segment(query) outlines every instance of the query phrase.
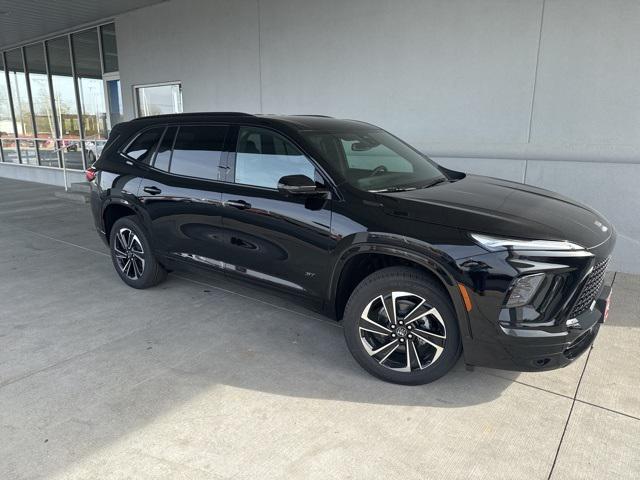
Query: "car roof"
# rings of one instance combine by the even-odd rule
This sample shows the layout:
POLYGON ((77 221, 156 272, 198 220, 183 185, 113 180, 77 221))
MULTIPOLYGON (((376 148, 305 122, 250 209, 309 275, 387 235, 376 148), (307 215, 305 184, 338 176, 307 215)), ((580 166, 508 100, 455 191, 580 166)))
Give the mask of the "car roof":
POLYGON ((284 126, 298 131, 307 130, 322 131, 365 130, 378 129, 379 127, 363 122, 355 120, 339 119, 322 115, 301 115, 251 114, 239 112, 197 112, 193 113, 170 114, 151 116, 137 118, 129 122, 131 126, 145 126, 159 123, 206 122, 213 121, 217 122, 224 121, 225 123, 236 124, 252 123, 261 125, 284 126))

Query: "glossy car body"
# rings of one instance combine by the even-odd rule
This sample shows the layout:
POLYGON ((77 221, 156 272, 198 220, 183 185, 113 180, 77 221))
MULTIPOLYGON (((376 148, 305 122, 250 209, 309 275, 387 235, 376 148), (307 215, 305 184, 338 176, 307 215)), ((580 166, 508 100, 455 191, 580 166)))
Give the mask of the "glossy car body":
POLYGON ((378 128, 364 123, 311 116, 263 116, 203 113, 143 118, 117 125, 95 166, 98 175, 92 183, 91 203, 96 226, 106 243, 114 220, 124 215, 135 215, 150 233, 154 252, 168 270, 196 267, 265 284, 297 298, 330 317, 340 320, 351 291, 367 274, 388 265, 409 265, 424 270, 447 290, 458 319, 464 359, 467 364, 518 370, 544 370, 567 365, 591 345, 605 312, 607 290, 601 281, 615 242, 614 229, 600 214, 560 195, 531 186, 439 168, 449 181, 426 188, 405 191, 373 192, 361 190, 344 181, 333 160, 308 140, 304 132, 378 128), (240 126, 252 126, 272 130, 294 144, 316 167, 316 182, 328 191, 325 195, 288 196, 277 190, 234 183, 235 147, 240 126), (217 180, 175 175, 125 156, 125 148, 145 129, 160 126, 168 128, 187 124, 228 125, 217 180), (575 250, 487 249, 470 235, 483 234, 507 238, 573 242, 585 248, 575 250), (544 273, 543 285, 530 305, 512 308, 505 307, 515 279, 531 273, 544 273))

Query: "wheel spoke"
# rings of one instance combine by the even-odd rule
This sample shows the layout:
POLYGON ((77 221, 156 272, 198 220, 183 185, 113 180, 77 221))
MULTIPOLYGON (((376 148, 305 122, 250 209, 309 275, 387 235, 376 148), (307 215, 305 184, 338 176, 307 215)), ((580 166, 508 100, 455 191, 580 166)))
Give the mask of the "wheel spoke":
POLYGON ((391 330, 383 326, 369 318, 369 314, 372 306, 378 299, 383 300, 381 296, 371 301, 367 306, 363 312, 361 316, 361 320, 365 322, 364 326, 361 321, 359 327, 359 328, 363 330, 369 331, 373 333, 388 335, 391 333, 391 330))
POLYGON ((421 364, 420 358, 418 354, 417 349, 415 345, 415 341, 411 341, 410 344, 411 350, 415 359, 417 364, 418 364, 419 369, 423 369, 422 362, 421 364))
POLYGON ((128 259, 125 264, 123 268, 123 272, 128 276, 130 276, 129 271, 131 267, 131 259, 128 259))
POLYGON ((444 349, 445 339, 442 337, 433 334, 433 333, 418 329, 411 330, 416 337, 432 347, 435 351, 434 355, 431 361, 431 363, 435 362, 439 357, 442 353, 444 349))
POLYGON ((398 349, 399 345, 397 342, 396 345, 391 349, 389 351, 379 362, 381 364, 394 352, 398 349))
POLYGON ((140 267, 138 266, 138 262, 134 257, 132 260, 134 271, 136 278, 140 277, 142 274, 142 267, 140 267))
POLYGON ((395 339, 391 341, 380 347, 376 349, 371 348, 371 347, 367 342, 363 342, 363 346, 364 345, 367 352, 370 356, 374 357, 379 354, 384 352, 387 349, 393 346, 395 351, 395 347, 396 349, 398 345, 398 341, 399 340, 395 339))
POLYGON ((144 262, 144 257, 142 252, 137 252, 133 250, 131 252, 133 256, 142 262, 144 262))
POLYGON ((397 323, 395 303, 395 297, 393 293, 390 298, 386 298, 383 296, 378 297, 382 300, 384 309, 386 313, 387 317, 392 325, 397 323))
POLYGON ((360 323, 359 329, 367 331, 377 334, 384 335, 391 335, 391 330, 363 316, 360 318, 364 321, 360 323))
POLYGON ((136 240, 136 236, 135 235, 132 231, 128 231, 129 238, 128 239, 127 248, 130 249, 132 248, 135 240, 136 240))
POLYGON ((120 243, 121 250, 126 250, 127 246, 127 243, 122 233, 122 231, 118 232, 117 231, 116 238, 117 242, 115 243, 120 243))
POLYGON ((405 324, 410 324, 428 315, 433 314, 438 312, 435 308, 425 308, 421 305, 425 304, 424 300, 419 304, 404 318, 405 324))
POLYGON ((410 372, 411 370, 411 358, 409 345, 405 342, 404 346, 405 348, 405 367, 393 368, 393 370, 404 372, 410 372))
POLYGON ((423 329, 415 328, 412 331, 413 334, 420 338, 441 348, 444 348, 445 340, 446 342, 446 337, 423 329))

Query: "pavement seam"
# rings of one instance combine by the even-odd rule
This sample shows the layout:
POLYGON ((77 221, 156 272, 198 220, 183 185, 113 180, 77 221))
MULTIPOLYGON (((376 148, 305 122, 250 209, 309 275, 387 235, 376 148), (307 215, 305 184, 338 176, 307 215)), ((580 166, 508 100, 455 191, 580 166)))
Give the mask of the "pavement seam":
POLYGON ((584 366, 582 371, 574 394, 572 403, 559 441, 554 458, 547 480, 551 480, 555 466, 557 462, 560 450, 568 427, 569 422, 571 418, 573 410, 577 400, 577 396, 583 377, 585 373, 593 346, 589 350, 587 354, 587 359, 584 366))
POLYGON ((606 407, 589 402, 584 400, 576 399, 576 403, 577 402, 597 408, 616 414, 632 419, 640 422, 640 418, 635 416, 606 407))
POLYGON ((531 388, 570 400, 574 400, 574 397, 550 390, 530 384, 517 380, 508 378, 494 373, 482 372, 478 372, 486 375, 505 380, 524 386, 531 388))

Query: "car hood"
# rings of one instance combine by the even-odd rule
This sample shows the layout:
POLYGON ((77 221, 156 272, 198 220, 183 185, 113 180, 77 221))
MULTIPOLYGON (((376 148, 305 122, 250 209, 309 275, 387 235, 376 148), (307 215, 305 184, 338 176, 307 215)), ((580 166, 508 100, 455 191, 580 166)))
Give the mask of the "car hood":
POLYGON ((468 175, 454 182, 440 184, 430 188, 381 194, 386 213, 412 218, 430 223, 444 225, 469 231, 516 238, 572 241, 586 248, 592 248, 606 241, 612 235, 612 227, 604 217, 593 209, 551 191, 514 182, 476 175, 468 175))

